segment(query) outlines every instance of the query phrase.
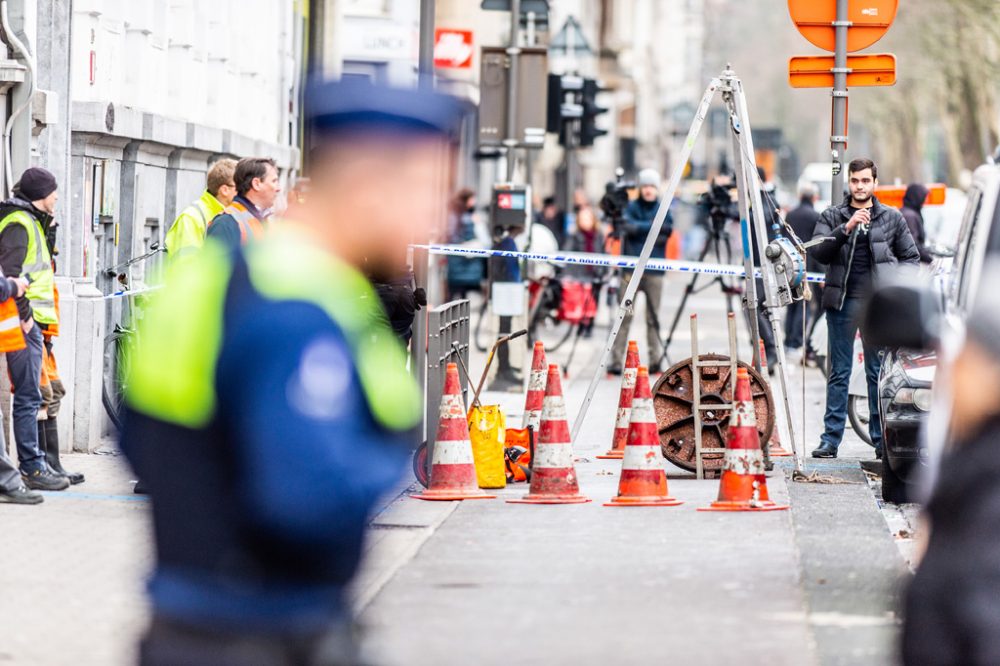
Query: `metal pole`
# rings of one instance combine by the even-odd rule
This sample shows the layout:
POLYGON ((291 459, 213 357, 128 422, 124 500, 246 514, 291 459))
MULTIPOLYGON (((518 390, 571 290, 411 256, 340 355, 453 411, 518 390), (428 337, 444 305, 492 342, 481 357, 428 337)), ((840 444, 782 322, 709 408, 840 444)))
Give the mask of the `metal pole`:
MULTIPOLYGON (((764 219, 765 212, 755 162, 755 154, 745 95, 740 80, 733 78, 731 83, 739 122, 743 129, 737 139, 738 149, 734 157, 738 165, 747 162, 745 183, 757 214, 754 218, 757 246, 761 262, 761 272, 765 298, 764 303, 774 342, 778 376, 784 405, 784 412, 792 450, 795 457, 796 467, 801 472, 803 468, 803 451, 798 447, 789 398, 782 324, 779 315, 778 289, 773 267, 767 265, 766 248, 768 241, 768 227, 773 221, 764 219)), ((762 445, 765 465, 771 467, 769 444, 765 441, 762 445)), ((759 343, 755 340, 752 346, 759 351, 759 343)), ((755 322, 757 313, 753 311, 750 315, 755 322)))
POLYGON ((702 453, 703 443, 703 423, 701 411, 701 370, 698 340, 697 314, 692 314, 690 318, 692 387, 692 413, 694 418, 695 436, 696 478, 700 480, 704 479, 704 474, 702 453))
POLYGON ((720 79, 714 78, 706 89, 696 112, 695 117, 677 161, 673 168, 665 193, 659 205, 646 240, 619 306, 617 314, 583 402, 574 421, 570 439, 575 443, 601 377, 605 374, 608 358, 621 327, 624 316, 632 308, 635 295, 668 211, 678 188, 686 165, 690 159, 698 135, 703 125, 713 98, 720 85, 720 79))
POLYGON ((848 10, 849 0, 837 0, 836 7, 835 34, 834 87, 832 93, 831 155, 833 164, 832 177, 831 204, 838 205, 843 198, 844 186, 844 162, 847 146, 848 131, 847 124, 848 100, 847 77, 848 72, 847 61, 847 45, 848 29, 851 23, 848 19, 848 10))
POLYGON ((728 66, 722 76, 731 78, 724 79, 725 88, 723 94, 730 116, 731 133, 733 145, 735 183, 737 189, 742 241, 743 261, 745 273, 743 306, 750 334, 751 350, 751 366, 760 373, 764 361, 760 357, 760 335, 757 311, 759 305, 754 274, 752 240, 750 229, 751 206, 745 164, 741 154, 740 134, 744 131, 739 117, 738 108, 735 98, 736 92, 734 82, 735 74, 728 66))
POLYGON ((419 42, 418 63, 420 87, 433 88, 434 82, 434 68, 433 57, 435 33, 435 0, 420 0, 419 42))
POLYGON ((517 111, 518 107, 517 88, 519 74, 518 63, 520 51, 519 42, 520 0, 511 0, 510 27, 510 44, 506 51, 509 59, 506 128, 506 135, 504 143, 507 147, 506 160, 506 181, 513 182, 515 163, 515 151, 518 143, 517 130, 517 111))

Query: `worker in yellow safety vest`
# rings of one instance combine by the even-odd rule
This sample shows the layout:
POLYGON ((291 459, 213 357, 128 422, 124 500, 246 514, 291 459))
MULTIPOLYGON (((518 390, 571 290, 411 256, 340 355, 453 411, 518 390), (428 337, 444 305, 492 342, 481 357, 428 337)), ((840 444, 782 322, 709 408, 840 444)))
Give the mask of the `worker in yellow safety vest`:
POLYGON ((165 239, 165 243, 168 255, 171 259, 187 255, 201 248, 205 240, 209 224, 231 204, 236 195, 234 176, 237 161, 227 158, 216 162, 208 169, 206 189, 198 199, 182 210, 167 233, 165 239))
POLYGON ((239 247, 263 234, 264 224, 281 191, 281 185, 275 160, 268 158, 244 158, 237 163, 234 178, 238 195, 224 212, 213 219, 209 226, 208 235, 230 248, 239 247))
POLYGON ((8 369, 14 389, 12 404, 13 427, 22 477, 29 488, 39 490, 63 490, 70 485, 69 479, 51 471, 39 442, 37 420, 41 403, 40 383, 43 359, 43 328, 59 324, 55 301, 55 286, 51 255, 46 240, 46 231, 51 224, 58 196, 56 180, 52 173, 42 168, 33 167, 26 170, 13 190, 13 196, 0 204, 0 268, 5 276, 21 276, 29 283, 23 294, 15 299, 19 326, 23 332, 26 348, 7 352, 8 369))

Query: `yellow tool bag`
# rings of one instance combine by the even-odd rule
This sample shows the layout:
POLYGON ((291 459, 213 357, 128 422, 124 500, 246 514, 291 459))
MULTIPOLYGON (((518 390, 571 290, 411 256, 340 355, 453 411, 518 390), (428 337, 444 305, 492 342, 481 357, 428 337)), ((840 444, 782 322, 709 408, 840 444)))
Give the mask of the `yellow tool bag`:
POLYGON ((505 419, 499 405, 473 405, 468 414, 468 422, 478 484, 482 488, 504 488, 506 484, 505 449, 505 419))

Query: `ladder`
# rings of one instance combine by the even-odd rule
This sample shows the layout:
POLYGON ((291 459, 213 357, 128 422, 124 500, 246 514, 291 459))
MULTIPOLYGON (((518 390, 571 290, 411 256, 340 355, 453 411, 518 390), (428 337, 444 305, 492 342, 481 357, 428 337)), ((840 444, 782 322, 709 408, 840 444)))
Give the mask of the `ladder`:
POLYGON ((722 404, 715 403, 706 405, 701 404, 701 377, 703 368, 716 367, 730 367, 730 387, 732 400, 735 400, 737 377, 737 344, 735 314, 728 312, 729 360, 713 360, 701 361, 698 346, 697 314, 690 315, 692 357, 691 362, 693 386, 692 391, 692 408, 695 430, 695 444, 696 478, 700 480, 704 479, 704 454, 725 454, 727 448, 703 448, 703 423, 702 412, 709 410, 732 410, 736 407, 734 402, 722 404))

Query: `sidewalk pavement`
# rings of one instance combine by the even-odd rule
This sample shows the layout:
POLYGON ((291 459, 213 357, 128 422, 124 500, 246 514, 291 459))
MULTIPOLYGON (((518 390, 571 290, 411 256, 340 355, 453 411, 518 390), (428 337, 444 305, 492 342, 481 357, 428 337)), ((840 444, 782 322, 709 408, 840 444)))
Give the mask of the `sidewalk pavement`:
POLYGON ((33 666, 104 666, 135 663, 136 641, 148 618, 143 592, 144 579, 153 559, 148 500, 132 493, 131 474, 121 455, 63 454, 64 467, 86 474, 86 482, 65 491, 44 493, 45 503, 37 506, 0 505, 0 524, 4 533, 0 559, 0 663, 33 666))

